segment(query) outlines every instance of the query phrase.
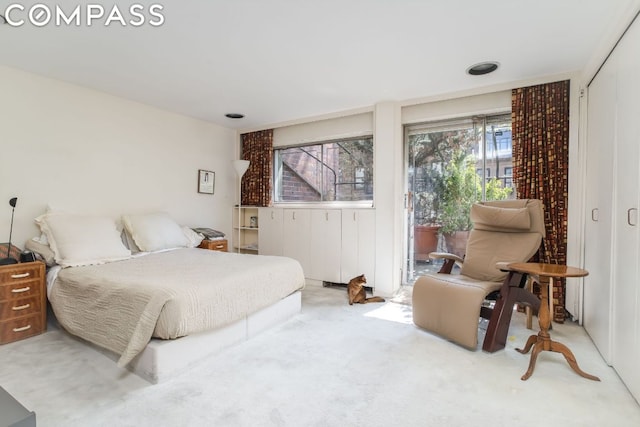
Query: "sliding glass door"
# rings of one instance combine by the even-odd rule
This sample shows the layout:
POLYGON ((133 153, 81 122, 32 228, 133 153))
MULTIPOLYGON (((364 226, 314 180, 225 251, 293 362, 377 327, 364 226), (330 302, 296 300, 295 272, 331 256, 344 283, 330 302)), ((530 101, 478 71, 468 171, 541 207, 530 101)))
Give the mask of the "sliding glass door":
POLYGON ((430 260, 428 254, 437 251, 449 252, 463 256, 470 225, 469 213, 471 205, 477 201, 515 198, 512 181, 511 114, 483 116, 413 125, 405 127, 405 145, 407 157, 408 219, 407 282, 412 283, 415 277, 439 269, 438 263, 430 260))

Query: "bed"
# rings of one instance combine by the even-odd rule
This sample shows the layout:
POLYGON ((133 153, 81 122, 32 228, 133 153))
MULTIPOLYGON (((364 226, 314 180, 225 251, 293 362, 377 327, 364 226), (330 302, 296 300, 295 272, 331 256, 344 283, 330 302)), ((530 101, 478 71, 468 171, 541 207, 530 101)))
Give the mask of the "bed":
MULTIPOLYGON (((55 255, 56 266, 49 271, 48 297, 59 324, 68 332, 95 345, 117 360, 119 366, 126 367, 152 382, 159 382, 174 375, 212 352, 254 335, 267 327, 286 319, 300 310, 300 292, 304 285, 304 276, 300 264, 292 258, 228 253, 190 247, 197 243, 189 239, 181 240, 179 234, 174 235, 179 242, 167 241, 166 225, 150 227, 150 231, 156 241, 159 233, 165 233, 163 243, 154 245, 135 232, 140 230, 123 219, 133 243, 138 247, 132 252, 127 246, 123 252, 117 242, 109 242, 110 250, 96 249, 87 237, 79 238, 77 232, 96 227, 95 219, 65 218, 59 215, 51 215, 38 221, 55 255), (80 231, 76 228, 84 221, 88 223, 80 231)), ((120 243, 125 241, 117 231, 117 225, 106 222, 113 226, 120 243)), ((172 231, 189 234, 176 225, 172 231)))

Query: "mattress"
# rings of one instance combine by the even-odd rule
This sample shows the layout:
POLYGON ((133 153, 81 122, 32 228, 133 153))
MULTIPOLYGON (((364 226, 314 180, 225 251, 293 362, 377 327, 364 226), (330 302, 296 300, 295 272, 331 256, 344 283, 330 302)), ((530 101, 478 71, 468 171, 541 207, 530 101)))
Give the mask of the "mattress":
POLYGON ((145 347, 151 338, 173 339, 193 333, 217 328, 231 323, 272 304, 303 288, 304 276, 300 264, 291 258, 272 256, 249 255, 188 248, 143 255, 130 259, 99 265, 66 268, 59 271, 49 291, 49 299, 59 324, 70 333, 120 355, 119 366, 125 366, 145 347))

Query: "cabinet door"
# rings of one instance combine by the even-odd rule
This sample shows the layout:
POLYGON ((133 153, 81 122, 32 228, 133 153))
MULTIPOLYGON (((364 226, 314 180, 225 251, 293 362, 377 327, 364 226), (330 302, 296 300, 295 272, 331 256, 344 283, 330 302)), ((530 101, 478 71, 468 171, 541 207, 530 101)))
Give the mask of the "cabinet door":
POLYGON ((283 209, 273 208, 260 208, 258 221, 259 227, 259 253, 262 255, 283 255, 283 209))
POLYGON ((311 211, 310 244, 310 260, 308 277, 313 279, 337 283, 341 282, 341 211, 336 209, 315 209, 311 211))
POLYGON ((640 259, 639 244, 638 218, 640 178, 639 170, 640 160, 640 93, 640 56, 636 53, 640 47, 640 24, 635 24, 627 33, 616 48, 617 62, 617 120, 615 129, 606 130, 616 137, 614 171, 614 224, 613 283, 613 318, 612 365, 635 397, 640 399, 640 373, 637 365, 640 358, 639 290, 640 286, 638 260, 640 259))
POLYGON ((283 213, 284 217, 283 224, 283 255, 298 260, 302 266, 305 276, 307 278, 309 273, 310 247, 309 243, 311 235, 310 230, 310 210, 306 209, 284 209, 283 213))
POLYGON ((342 263, 341 282, 346 283, 351 279, 361 274, 365 274, 368 286, 374 287, 375 273, 375 211, 368 209, 344 209, 342 212, 342 263))
POLYGON ((612 287, 611 268, 612 232, 613 156, 616 102, 616 72, 615 64, 616 58, 612 55, 589 87, 588 98, 587 153, 585 232, 585 267, 590 273, 584 280, 584 299, 583 322, 585 328, 606 362, 611 364, 611 299, 612 287))

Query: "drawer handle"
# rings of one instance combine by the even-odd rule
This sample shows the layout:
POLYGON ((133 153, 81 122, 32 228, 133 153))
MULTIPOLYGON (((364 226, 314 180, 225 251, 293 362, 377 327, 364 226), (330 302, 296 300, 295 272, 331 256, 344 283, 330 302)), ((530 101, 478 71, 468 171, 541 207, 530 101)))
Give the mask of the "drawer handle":
POLYGON ((13 279, 16 279, 28 277, 30 276, 30 273, 28 272, 20 274, 15 274, 11 275, 12 280, 13 279))
POLYGON ((30 290, 30 288, 28 285, 27 287, 21 288, 12 289, 11 292, 14 293, 19 293, 26 292, 30 290))
POLYGON ((216 249, 220 249, 224 247, 224 245, 222 244, 220 244, 216 246, 216 249))
POLYGON ((23 309, 28 309, 30 307, 30 303, 28 303, 21 306, 16 306, 12 307, 12 310, 16 311, 25 310, 23 309))
POLYGON ((31 327, 30 323, 29 325, 23 327, 17 328, 13 328, 13 332, 20 332, 25 331, 31 328, 31 327))

